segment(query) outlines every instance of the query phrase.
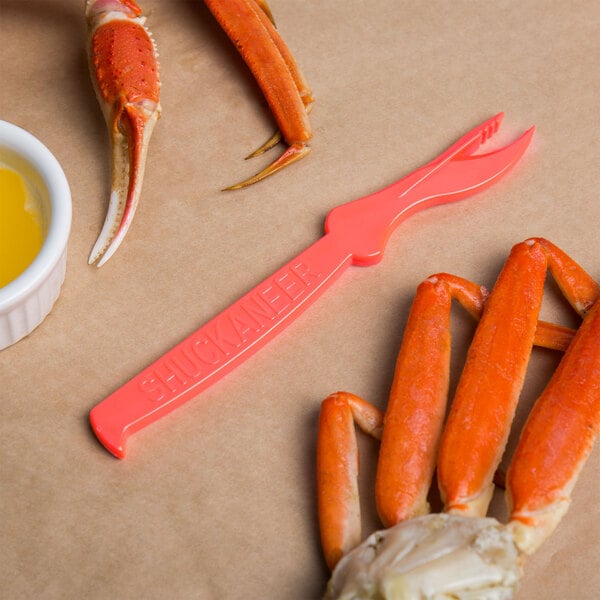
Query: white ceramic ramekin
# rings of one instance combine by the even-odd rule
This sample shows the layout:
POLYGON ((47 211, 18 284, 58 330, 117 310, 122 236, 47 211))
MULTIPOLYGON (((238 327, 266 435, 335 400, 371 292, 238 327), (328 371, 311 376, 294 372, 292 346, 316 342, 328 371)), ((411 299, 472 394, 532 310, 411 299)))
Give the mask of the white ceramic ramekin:
POLYGON ((18 277, 0 289, 0 350, 8 347, 27 335, 41 323, 50 311, 58 297, 65 276, 67 243, 70 231, 72 210, 70 190, 64 172, 55 157, 37 138, 21 128, 0 119, 0 165, 10 168, 20 173, 26 181, 30 193, 36 197, 40 204, 45 232, 45 238, 40 252, 26 270, 18 277))

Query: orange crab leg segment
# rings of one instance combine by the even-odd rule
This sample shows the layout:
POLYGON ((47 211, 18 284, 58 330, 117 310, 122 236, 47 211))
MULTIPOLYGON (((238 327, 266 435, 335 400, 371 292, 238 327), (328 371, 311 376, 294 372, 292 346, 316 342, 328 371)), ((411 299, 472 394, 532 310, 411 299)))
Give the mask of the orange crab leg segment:
POLYGON ((513 248, 488 300, 468 353, 464 369, 455 394, 442 440, 438 462, 438 480, 441 494, 447 511, 477 516, 485 515, 493 490, 493 476, 502 456, 525 375, 529 357, 533 344, 546 273, 546 262, 544 253, 538 245, 519 244, 513 248))
POLYGON ((514 247, 487 302, 468 354, 442 439, 438 461, 438 480, 446 511, 457 513, 480 516, 485 514, 493 489, 493 476, 503 453, 523 382, 530 353, 535 340, 538 314, 541 303, 547 267, 573 306, 580 311, 589 306, 590 291, 596 286, 588 276, 575 278, 567 265, 565 255, 560 255, 561 262, 549 253, 550 243, 540 239, 530 239, 514 247))
POLYGON ((360 543, 361 534, 360 510, 357 477, 359 468, 357 443, 354 425, 355 421, 367 433, 380 440, 383 414, 376 408, 357 396, 346 392, 339 392, 329 396, 323 401, 320 415, 317 454, 318 506, 322 545, 327 564, 332 569, 343 555, 360 543))
POLYGON ((306 145, 312 134, 307 114, 307 107, 312 101, 311 93, 291 53, 275 27, 265 2, 257 2, 253 0, 204 0, 207 6, 238 50, 257 81, 276 120, 282 135, 288 145, 283 154, 267 167, 254 176, 226 189, 237 189, 259 181, 305 156, 311 149, 306 145))
MULTIPOLYGON (((288 47, 280 38, 274 38, 273 41, 278 47, 285 61, 296 84, 299 93, 308 113, 310 112, 314 100, 310 89, 288 47)), ((278 129, 269 139, 258 148, 245 157, 248 159, 253 158, 262 154, 277 145, 281 140, 281 133, 278 129)), ((276 26, 272 13, 267 3, 261 0, 256 0, 256 2, 267 16, 275 28, 276 26)))
POLYGON ((407 323, 401 348, 397 361, 388 407, 386 412, 376 480, 376 497, 378 512, 385 526, 389 527, 403 520, 428 512, 427 496, 433 475, 438 447, 446 409, 449 380, 450 356, 450 313, 452 297, 457 298, 476 318, 480 314, 487 293, 483 288, 465 280, 446 274, 439 274, 424 281, 418 288, 407 323))
POLYGON ((581 326, 553 376, 531 412, 524 428, 507 475, 507 497, 511 512, 510 527, 520 549, 528 554, 535 551, 557 525, 569 506, 571 491, 600 431, 600 289, 580 267, 549 242, 543 241, 548 252, 551 269, 560 266, 564 274, 559 284, 576 309, 585 316, 581 326))
POLYGON ((568 348, 573 338, 575 333, 572 329, 562 326, 545 322, 540 320, 536 328, 534 344, 539 347, 553 350, 564 351, 568 348))
POLYGON ((146 30, 139 6, 132 0, 88 0, 86 4, 86 14, 89 32, 89 65, 94 88, 108 126, 111 142, 112 181, 109 207, 103 228, 90 254, 89 262, 101 266, 112 256, 121 243, 132 221, 140 196, 148 144, 154 126, 160 114, 159 91, 160 87, 156 49, 150 33, 146 30))

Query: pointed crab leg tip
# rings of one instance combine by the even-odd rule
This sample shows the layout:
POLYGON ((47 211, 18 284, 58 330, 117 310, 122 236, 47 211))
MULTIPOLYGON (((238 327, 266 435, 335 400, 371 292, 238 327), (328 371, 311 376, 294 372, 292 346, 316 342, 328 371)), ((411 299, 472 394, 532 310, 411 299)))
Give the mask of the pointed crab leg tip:
POLYGON ((99 268, 103 266, 109 259, 114 253, 114 249, 113 251, 109 253, 108 249, 100 258, 96 263, 96 267, 99 268))
POLYGON ((88 260, 88 265, 94 265, 99 268, 105 261, 104 257, 109 247, 106 243, 106 241, 99 238, 90 253, 88 260))
POLYGON ((103 252, 101 248, 98 248, 98 242, 96 242, 96 243, 92 249, 88 258, 88 264, 91 265, 95 264, 100 258, 101 257, 103 252))
POLYGON ((104 251, 99 258, 96 264, 98 268, 103 266, 115 253, 123 241, 125 232, 123 234, 118 236, 113 239, 109 245, 104 251))
POLYGON ((300 143, 289 146, 282 155, 264 169, 255 175, 241 182, 225 188, 221 191, 230 191, 243 188, 258 182, 306 156, 311 150, 309 146, 300 143))
POLYGON ((104 265, 115 253, 121 244, 125 236, 128 226, 118 231, 108 244, 102 235, 97 241, 91 252, 87 263, 91 265, 95 264, 98 268, 104 265))
POLYGON ((121 245, 131 225, 137 208, 138 202, 139 188, 133 195, 129 195, 124 202, 125 206, 121 208, 123 203, 120 199, 124 195, 114 190, 111 194, 107 215, 101 231, 91 251, 88 262, 90 264, 96 263, 97 268, 103 266, 121 245))
MULTIPOLYGON (((263 154, 274 147, 282 141, 283 137, 280 131, 276 130, 268 140, 258 148, 245 157, 245 160, 251 159, 263 154)), ((307 114, 311 112, 313 106, 314 100, 311 94, 307 92, 302 98, 307 114)))
POLYGON ((280 132, 276 131, 269 139, 258 148, 246 156, 244 160, 248 160, 254 158, 263 154, 277 145, 281 141, 282 137, 280 132))

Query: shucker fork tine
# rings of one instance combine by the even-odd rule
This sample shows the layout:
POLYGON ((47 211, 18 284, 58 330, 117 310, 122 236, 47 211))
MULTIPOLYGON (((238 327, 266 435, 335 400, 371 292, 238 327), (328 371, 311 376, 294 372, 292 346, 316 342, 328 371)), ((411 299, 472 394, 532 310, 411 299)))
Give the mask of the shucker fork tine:
POLYGON ((503 147, 485 154, 469 155, 458 157, 449 164, 443 173, 448 193, 469 195, 476 191, 480 191, 491 185, 517 163, 529 145, 535 130, 532 126, 513 142, 503 147), (452 185, 457 188, 452 191, 452 185))
POLYGON ((488 140, 490 136, 489 131, 478 128, 471 133, 478 133, 478 140, 473 140, 471 134, 465 136, 439 157, 420 170, 413 173, 410 187, 406 189, 405 195, 418 185, 419 193, 429 197, 433 204, 450 197, 454 200, 469 196, 485 189, 494 183, 517 163, 529 145, 535 130, 532 126, 513 142, 503 147, 484 154, 472 154, 482 143, 481 138, 485 135, 488 140))
POLYGON ((529 142, 534 131, 533 127, 525 132, 521 137, 510 145, 485 155, 473 155, 477 150, 486 142, 494 136, 499 129, 505 114, 501 112, 471 130, 430 162, 410 174, 398 182, 390 186, 390 190, 396 188, 400 191, 401 195, 406 196, 417 186, 421 189, 424 184, 431 190, 432 196, 451 195, 462 190, 466 196, 480 189, 484 189, 488 184, 487 180, 490 176, 487 170, 498 171, 492 174, 492 183, 498 175, 504 172, 509 166, 514 164, 521 157, 529 142), (464 186, 455 178, 450 175, 457 170, 451 165, 462 162, 466 159, 482 159, 479 163, 469 162, 474 167, 467 176, 464 186), (486 166, 486 174, 480 175, 478 169, 479 165, 486 166), (496 158, 490 161, 488 156, 502 152, 496 158))
POLYGON ((434 159, 433 164, 443 164, 449 160, 466 157, 471 155, 478 150, 481 145, 491 139, 499 129, 505 114, 501 112, 480 124, 464 135, 440 155, 434 159))

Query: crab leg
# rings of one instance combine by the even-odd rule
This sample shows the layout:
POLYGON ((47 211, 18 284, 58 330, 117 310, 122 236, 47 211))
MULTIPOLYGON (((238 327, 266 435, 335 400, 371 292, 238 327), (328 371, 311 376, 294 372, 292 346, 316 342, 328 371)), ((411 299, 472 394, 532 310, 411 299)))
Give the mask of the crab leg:
POLYGON ((379 410, 357 396, 346 392, 338 392, 327 397, 322 403, 319 425, 317 457, 318 505, 322 546, 327 564, 332 570, 341 557, 358 544, 361 540, 360 510, 357 479, 358 471, 358 452, 354 426, 355 421, 366 432, 377 439, 381 438, 383 415, 379 410))
POLYGON ((471 345, 442 438, 438 460, 438 481, 446 512, 477 516, 485 515, 493 489, 493 476, 502 456, 523 382, 529 357, 535 338, 538 314, 542 299, 545 276, 548 268, 574 308, 581 313, 588 307, 597 287, 593 280, 579 270, 574 276, 573 263, 563 254, 558 255, 548 241, 535 238, 516 245, 513 249, 487 302, 480 322, 471 345))
MULTIPOLYGON (((280 39, 273 39, 280 49, 293 77, 302 100, 308 113, 310 113, 314 100, 310 89, 285 43, 280 39)), ((278 129, 268 140, 255 150, 245 157, 249 159, 259 156, 277 145, 281 140, 281 132, 278 129)), ((256 2, 267 16, 275 28, 276 26, 271 10, 267 3, 261 0, 256 0, 256 2)))
POLYGON ((442 498, 447 512, 460 512, 465 515, 480 516, 485 515, 493 490, 493 476, 504 450, 533 343, 546 273, 545 255, 538 246, 520 244, 514 247, 492 291, 468 352, 463 372, 458 385, 442 438, 438 463, 438 481, 442 498))
POLYGON ((227 35, 234 44, 254 76, 278 124, 280 131, 288 146, 281 156, 253 177, 225 189, 238 189, 259 181, 305 156, 311 149, 306 145, 312 135, 307 115, 307 107, 312 101, 311 93, 292 55, 274 26, 265 1, 257 2, 253 0, 204 0, 206 4, 227 35))
MULTIPOLYGON (((376 498, 379 515, 386 526, 391 526, 401 521, 428 512, 427 495, 432 481, 447 401, 450 359, 450 315, 452 299, 456 300, 477 320, 481 315, 488 293, 484 288, 461 278, 442 273, 430 277, 419 286, 410 313, 397 363, 382 434, 381 412, 353 394, 338 392, 323 401, 319 425, 317 460, 319 515, 322 544, 327 563, 332 568, 360 539, 360 517, 357 482, 358 453, 354 429, 354 420, 363 431, 382 441, 376 479, 376 498)), ((564 351, 573 337, 572 330, 539 321, 534 338, 537 345, 564 351)))
POLYGON ((90 71, 96 94, 108 126, 111 141, 112 165, 111 190, 108 212, 102 230, 90 254, 89 263, 101 266, 112 256, 121 243, 132 221, 140 196, 148 144, 153 128, 160 114, 158 62, 154 41, 145 26, 140 7, 132 0, 86 0, 86 16, 88 24, 89 46, 88 50, 90 71))
POLYGON ((527 421, 507 474, 507 498, 511 513, 509 526, 521 551, 530 554, 550 535, 568 508, 571 491, 600 431, 600 301, 600 289, 579 266, 557 248, 546 241, 542 241, 549 255, 550 269, 559 267, 564 275, 559 285, 584 319, 574 339, 544 391, 536 403, 527 421))
POLYGON ((430 487, 447 403, 450 357, 450 310, 452 298, 457 298, 475 317, 480 314, 486 295, 484 288, 454 276, 441 274, 427 279, 418 288, 407 323, 401 349, 398 357, 386 415, 376 479, 376 497, 378 512, 385 526, 389 527, 403 520, 428 512, 427 495, 430 487))

